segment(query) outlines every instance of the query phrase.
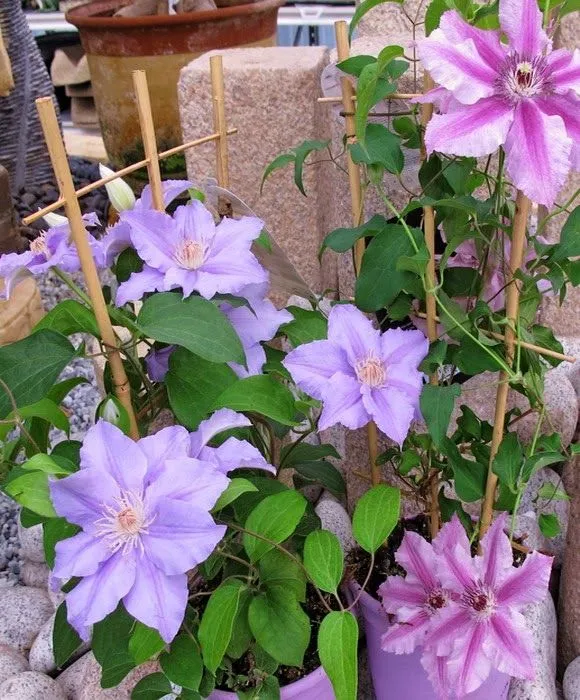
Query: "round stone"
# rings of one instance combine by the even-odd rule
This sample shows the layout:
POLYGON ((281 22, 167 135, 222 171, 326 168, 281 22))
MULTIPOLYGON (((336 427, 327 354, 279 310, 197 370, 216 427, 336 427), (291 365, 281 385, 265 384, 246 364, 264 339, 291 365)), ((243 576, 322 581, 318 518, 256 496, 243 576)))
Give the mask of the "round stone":
POLYGON ((563 692, 565 700, 580 700, 580 655, 569 664, 564 674, 563 681, 563 692))
POLYGON ((29 528, 22 527, 19 518, 18 525, 18 536, 21 547, 21 554, 24 559, 37 563, 45 563, 45 556, 43 542, 43 529, 42 524, 35 525, 29 528))
POLYGON ((18 674, 29 670, 29 664, 25 657, 14 649, 4 644, 0 644, 0 684, 12 677, 18 674))
POLYGON ((63 690, 53 679, 41 673, 32 671, 25 671, 3 682, 0 686, 0 697, 3 700, 67 700, 63 690))
MULTIPOLYGON (((10 646, 20 651, 28 650, 41 629, 55 611, 46 591, 39 588, 16 586, 5 592, 0 599, 0 643, 10 646)), ((4 697, 0 693, 0 698, 4 697)))

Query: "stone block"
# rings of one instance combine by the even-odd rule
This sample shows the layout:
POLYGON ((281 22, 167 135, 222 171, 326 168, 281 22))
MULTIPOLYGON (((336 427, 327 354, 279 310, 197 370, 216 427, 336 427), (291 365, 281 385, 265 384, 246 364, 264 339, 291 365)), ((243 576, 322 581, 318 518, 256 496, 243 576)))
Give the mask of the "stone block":
MULTIPOLYGON (((29 335, 30 331, 43 316, 44 312, 40 294, 34 278, 28 278, 21 281, 13 290, 9 300, 0 300, 0 346, 15 342, 29 335)), ((0 279, 0 286, 4 283, 0 279)))
MULTIPOLYGON (((327 61, 327 51, 324 47, 231 49, 218 52, 223 56, 225 85, 225 101, 228 126, 238 128, 238 133, 228 138, 230 189, 264 220, 267 228, 314 291, 336 286, 332 271, 327 268, 328 276, 323 278, 317 255, 325 228, 321 223, 320 188, 329 167, 328 163, 306 166, 304 170, 304 185, 308 196, 304 197, 294 185, 292 168, 288 167, 273 173, 266 182, 260 195, 260 182, 265 168, 276 156, 308 139, 325 139, 328 131, 324 109, 316 102, 320 92, 320 75, 327 61)), ((191 62, 181 73, 178 89, 183 136, 186 141, 212 133, 213 124, 209 69, 209 52, 191 62)), ((189 178, 200 181, 215 174, 215 145, 207 144, 188 151, 187 162, 189 178)))
MULTIPOLYGON (((375 7, 366 14, 361 20, 356 31, 356 38, 369 37, 383 38, 383 46, 394 43, 390 36, 399 34, 408 36, 408 43, 414 38, 419 39, 424 36, 423 23, 425 11, 428 5, 420 0, 407 0, 404 4, 405 14, 401 4, 386 2, 375 7), (415 35, 412 29, 415 23, 415 35)), ((361 3, 357 1, 357 5, 361 3)))

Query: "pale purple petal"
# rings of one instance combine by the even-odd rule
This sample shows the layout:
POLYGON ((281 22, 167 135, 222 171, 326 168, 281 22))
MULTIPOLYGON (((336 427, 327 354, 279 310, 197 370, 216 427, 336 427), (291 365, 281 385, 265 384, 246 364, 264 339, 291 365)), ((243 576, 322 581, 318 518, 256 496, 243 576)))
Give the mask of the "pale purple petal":
POLYGON ((128 302, 141 300, 145 293, 163 290, 164 282, 164 274, 144 264, 142 272, 133 272, 130 276, 128 280, 120 284, 117 291, 115 302, 117 306, 122 306, 128 302))
MULTIPOLYGON (((165 208, 177 197, 182 193, 195 185, 187 180, 166 180, 161 182, 163 201, 165 208)), ((136 201, 134 209, 138 210, 147 209, 153 209, 153 204, 151 191, 151 187, 148 183, 143 189, 140 199, 136 201)))
POLYGON ((421 664, 425 670, 432 685, 437 695, 444 700, 449 700, 450 682, 447 664, 447 657, 443 656, 437 656, 433 650, 429 648, 424 648, 421 658, 421 664))
POLYGON ((304 392, 317 399, 322 400, 329 379, 337 372, 354 377, 354 372, 347 359, 346 352, 338 345, 326 340, 320 340, 299 346, 288 354, 282 362, 283 366, 289 371, 294 381, 304 392))
POLYGON ((487 678, 491 669, 491 662, 484 653, 482 648, 487 629, 487 624, 474 622, 465 638, 457 638, 454 651, 447 664, 451 681, 451 685, 458 697, 462 697, 468 693, 475 691, 487 678))
POLYGON ((165 466, 167 460, 177 460, 190 457, 190 440, 188 431, 183 426, 168 426, 154 434, 140 439, 139 445, 147 460, 147 473, 145 479, 147 484, 159 477, 165 466))
POLYGON ((80 526, 90 534, 94 534, 97 528, 95 524, 103 515, 103 506, 113 506, 121 495, 119 487, 111 475, 103 470, 94 470, 83 469, 63 479, 50 481, 49 486, 52 503, 58 515, 65 518, 70 522, 80 526))
POLYGON ((462 538, 454 544, 449 541, 449 546, 442 548, 438 545, 438 553, 440 557, 438 574, 442 585, 447 588, 460 594, 467 588, 477 588, 476 584, 478 579, 478 572, 474 561, 468 548, 466 548, 463 538, 462 538))
POLYGON ((487 155, 496 151, 498 147, 505 143, 513 118, 513 107, 499 97, 491 97, 455 111, 440 115, 435 114, 430 121, 426 130, 425 141, 428 152, 438 151, 445 154, 477 157, 487 155))
POLYGON ((139 444, 127 436, 116 426, 101 419, 86 434, 80 452, 81 469, 107 473, 115 480, 121 490, 128 492, 140 492, 143 487, 144 478, 147 471, 147 460, 139 444))
POLYGON ((572 90, 580 94, 580 49, 575 49, 573 53, 560 49, 549 54, 547 58, 548 64, 551 70, 550 81, 558 91, 563 91, 572 90))
POLYGON ((230 249, 234 249, 238 247, 242 244, 247 248, 259 236, 264 227, 264 223, 260 218, 249 216, 244 216, 239 219, 227 218, 223 218, 217 226, 214 249, 216 253, 230 249))
POLYGON ((215 465, 218 470, 225 474, 235 469, 242 468, 262 469, 270 472, 276 475, 276 468, 269 464, 258 449, 247 441, 238 439, 234 437, 230 437, 223 444, 216 448, 208 447, 202 448, 199 456, 202 460, 207 461, 215 465))
POLYGON ((190 455, 193 457, 199 457, 202 449, 217 435, 227 430, 242 427, 247 427, 251 425, 251 421, 245 416, 230 409, 225 408, 217 411, 209 418, 201 422, 195 432, 190 433, 190 455))
POLYGON ((498 670, 508 675, 531 680, 535 677, 535 664, 532 640, 524 616, 513 610, 510 614, 500 613, 493 615, 489 622, 488 637, 484 644, 484 649, 491 659, 498 670))
POLYGON ((497 591, 496 597, 499 604, 511 606, 523 606, 543 600, 547 594, 553 559, 550 557, 537 552, 528 553, 525 560, 521 566, 513 569, 504 579, 497 591))
POLYGON ((369 422, 370 416, 363 404, 363 398, 361 394, 361 384, 351 376, 338 372, 326 381, 323 398, 323 406, 318 425, 319 430, 324 430, 338 423, 350 429, 361 428, 369 422))
POLYGON ((237 250, 225 249, 218 254, 209 256, 207 260, 199 271, 199 276, 197 285, 199 293, 208 298, 212 288, 214 296, 215 292, 237 294, 249 283, 261 284, 268 281, 268 273, 260 264, 253 254, 248 250, 239 246, 237 250), (214 282, 209 278, 214 277, 214 282))
POLYGON ((232 324, 243 344, 251 345, 263 341, 269 341, 275 336, 280 326, 294 320, 292 314, 284 309, 278 310, 269 299, 253 300, 251 309, 246 306, 233 307, 228 304, 224 304, 220 307, 232 324))
POLYGON ((176 460, 165 460, 164 469, 159 471, 158 475, 147 487, 145 495, 145 502, 149 508, 154 509, 161 498, 170 498, 193 503, 200 508, 211 509, 221 494, 228 487, 229 479, 211 464, 198 459, 182 457, 176 460))
POLYGON ((131 555, 124 555, 118 552, 101 565, 96 573, 82 579, 66 597, 68 622, 82 635, 88 627, 103 619, 117 608, 119 602, 133 586, 135 579, 135 558, 131 555))
POLYGON ((55 548, 56 557, 52 571, 55 576, 61 579, 67 579, 74 576, 86 576, 94 574, 102 563, 112 555, 112 551, 103 541, 83 532, 80 532, 74 536, 57 542, 55 548))
POLYGON ((177 501, 172 498, 161 498, 156 505, 156 517, 141 538, 146 555, 154 565, 168 575, 184 573, 206 560, 225 535, 226 525, 217 525, 205 508, 205 504, 194 505, 190 502, 177 501))
POLYGON ((175 348, 173 344, 160 349, 150 349, 145 358, 145 363, 148 375, 151 381, 160 382, 164 381, 166 375, 169 369, 169 359, 175 348))
POLYGON ((567 135, 571 138, 572 142, 571 161, 571 167, 575 170, 580 170, 580 98, 570 91, 567 95, 562 95, 554 94, 544 97, 538 97, 535 101, 540 110, 547 115, 557 115, 561 117, 564 122, 567 135))
POLYGON ((416 369, 428 353, 429 347, 429 341, 421 331, 417 330, 387 329, 381 337, 381 350, 383 359, 388 365, 397 364, 401 364, 410 366, 416 369))
POLYGON ((349 363, 353 367, 361 360, 365 359, 371 355, 375 357, 380 357, 381 344, 380 333, 372 324, 369 318, 354 306, 349 304, 337 304, 331 309, 328 320, 328 340, 334 344, 344 349, 349 363))
POLYGON ((103 257, 104 265, 108 267, 112 264, 117 256, 124 250, 132 245, 131 236, 131 229, 128 223, 124 221, 120 221, 108 229, 105 235, 101 240, 101 248, 103 257))
POLYGON ((536 0, 501 0, 499 10, 500 27, 509 39, 510 49, 517 52, 523 61, 534 58, 544 50, 550 41, 542 28, 542 14, 536 0))
POLYGON ((401 446, 408 434, 415 410, 415 405, 408 395, 395 388, 386 387, 374 389, 366 385, 362 385, 362 400, 366 411, 372 418, 381 432, 401 446))
POLYGON ((381 638, 381 647, 383 651, 398 654, 405 654, 412 653, 418 645, 422 644, 428 631, 431 619, 429 615, 426 611, 420 611, 406 622, 391 624, 381 638))
POLYGON ((200 285, 201 271, 186 269, 177 265, 168 270, 164 275, 163 290, 170 291, 177 288, 181 288, 183 293, 183 299, 191 295, 193 291, 198 291, 204 298, 209 299, 213 297, 218 290, 219 284, 219 280, 215 278, 211 278, 211 286, 209 290, 205 289, 202 283, 200 285))
POLYGON ((522 100, 516 107, 514 120, 505 144, 506 156, 506 168, 514 184, 531 200, 549 207, 553 204, 566 179, 569 170, 572 141, 567 135, 564 123, 561 117, 556 115, 546 116, 532 100, 522 100))
POLYGON ((473 627, 473 618, 467 610, 457 605, 452 602, 448 605, 440 610, 438 614, 432 618, 432 622, 426 642, 427 646, 433 648, 438 654, 445 655, 450 653, 454 646, 455 642, 463 642, 473 627))
POLYGON ((266 360, 266 354, 263 346, 259 343, 248 345, 242 343, 246 359, 247 368, 239 364, 231 362, 227 364, 236 374, 239 378, 244 378, 257 375, 262 373, 262 368, 266 360))
POLYGON ((140 257, 147 265, 164 273, 176 264, 172 256, 179 239, 173 219, 166 213, 154 210, 134 210, 120 212, 120 221, 127 222, 131 230, 131 240, 140 257))
POLYGON ((198 200, 193 200, 187 205, 177 207, 173 217, 175 228, 179 235, 179 240, 188 240, 197 241, 209 245, 213 248, 216 234, 216 228, 213 216, 209 210, 198 200))
POLYGON ((139 561, 134 584, 123 600, 126 609, 132 616, 144 624, 157 630, 166 643, 170 643, 178 632, 184 617, 188 598, 187 575, 183 574, 167 576, 152 563, 146 556, 142 556, 139 561))
POLYGON ((418 583, 422 585, 426 594, 438 587, 439 583, 435 575, 437 559, 436 555, 431 544, 416 532, 408 531, 404 534, 403 540, 395 555, 397 563, 405 569, 409 583, 418 583))
POLYGON ((424 589, 420 584, 409 582, 405 579, 399 576, 389 576, 385 582, 378 588, 378 593, 382 600, 383 609, 388 613, 396 616, 396 621, 402 623, 406 623, 415 616, 418 612, 426 609, 427 594, 424 589))
POLYGON ((437 554, 441 554, 446 550, 451 549, 457 546, 464 550, 466 554, 470 556, 471 552, 470 544, 465 529, 458 516, 454 514, 449 522, 444 523, 438 534, 433 541, 433 548, 437 554))
POLYGON ((509 537, 503 532, 507 524, 507 514, 501 513, 494 521, 491 526, 482 539, 480 544, 483 555, 481 562, 482 581, 494 590, 503 580, 508 572, 512 570, 513 562, 513 555, 509 537))
POLYGON ((451 92, 456 99, 465 104, 473 104, 479 100, 492 96, 496 90, 494 84, 498 75, 480 55, 477 50, 473 39, 467 39, 461 43, 451 44, 446 37, 442 29, 435 29, 428 38, 418 42, 417 49, 419 57, 436 82, 451 92))
POLYGON ((447 11, 440 18, 439 27, 447 39, 452 44, 458 44, 467 40, 472 40, 479 55, 495 72, 499 72, 506 57, 506 50, 501 44, 499 31, 483 30, 468 24, 457 11, 447 11))

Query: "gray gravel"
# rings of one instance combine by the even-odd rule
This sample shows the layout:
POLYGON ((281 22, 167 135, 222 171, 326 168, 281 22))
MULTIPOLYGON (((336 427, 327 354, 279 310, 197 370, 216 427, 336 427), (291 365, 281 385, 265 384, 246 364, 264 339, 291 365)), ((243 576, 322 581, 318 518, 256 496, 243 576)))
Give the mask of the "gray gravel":
MULTIPOLYGON (((100 399, 96 384, 93 364, 90 360, 78 358, 74 360, 62 373, 60 379, 62 380, 77 376, 85 378, 87 382, 79 385, 70 392, 63 402, 63 406, 69 413, 71 432, 70 439, 81 440, 93 421, 96 407, 100 399)), ((18 505, 0 492, 0 580, 17 581, 19 577, 21 562, 17 530, 18 505)), ((49 310, 62 300, 70 297, 69 291, 62 281, 50 272, 37 279, 45 308, 49 310)), ((55 429, 51 433, 51 441, 54 445, 67 437, 64 433, 55 429)), ((76 346, 82 341, 82 335, 71 339, 76 346)), ((82 286, 81 279, 79 275, 75 281, 82 286)))

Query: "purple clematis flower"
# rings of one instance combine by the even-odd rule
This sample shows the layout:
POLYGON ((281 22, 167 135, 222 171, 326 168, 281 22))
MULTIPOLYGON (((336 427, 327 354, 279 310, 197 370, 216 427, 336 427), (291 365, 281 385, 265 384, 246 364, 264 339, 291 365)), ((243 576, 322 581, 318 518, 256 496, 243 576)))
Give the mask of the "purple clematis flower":
POLYGON ((250 301, 250 307, 245 305, 235 307, 227 303, 223 303, 220 307, 231 323, 240 339, 246 356, 247 369, 241 365, 234 363, 228 363, 240 378, 260 374, 266 359, 266 353, 261 343, 272 339, 282 324, 292 321, 294 316, 284 309, 278 310, 272 302, 265 298, 258 298, 250 301))
POLYGON ((84 639, 88 639, 90 626, 114 611, 120 600, 132 616, 158 631, 167 643, 175 637, 183 619, 188 598, 187 571, 207 559, 224 535, 227 527, 216 524, 209 512, 229 483, 228 477, 211 463, 187 456, 188 434, 182 442, 171 440, 173 427, 135 442, 126 436, 115 426, 101 420, 87 432, 81 451, 81 469, 70 476, 50 484, 51 497, 57 513, 83 529, 80 533, 57 544, 53 575, 61 580, 79 576, 83 578, 67 596, 68 620, 84 639))
POLYGON ((434 546, 439 558, 439 575, 442 585, 451 591, 455 597, 433 620, 426 642, 440 656, 447 656, 447 669, 452 687, 458 698, 476 690, 487 677, 492 667, 508 675, 529 679, 535 677, 532 641, 521 612, 527 605, 541 601, 547 594, 552 558, 536 552, 529 553, 520 568, 514 568, 511 542, 504 531, 508 517, 504 514, 497 518, 481 542, 483 555, 472 557, 467 536, 456 518, 454 544, 448 539, 446 546, 434 546))
POLYGON ((243 217, 237 220, 225 218, 216 226, 211 212, 200 202, 195 200, 186 206, 178 207, 172 217, 164 212, 136 209, 120 213, 120 220, 129 224, 132 244, 145 264, 142 272, 132 274, 130 278, 119 287, 116 301, 118 305, 140 299, 146 292, 165 291, 181 287, 184 297, 190 296, 194 291, 209 300, 217 293, 236 294, 249 284, 261 284, 267 282, 267 274, 250 249, 253 240, 258 237, 263 227, 262 221, 254 217, 243 217))
MULTIPOLYGON (((71 238, 69 223, 67 222, 50 228, 46 231, 41 232, 37 238, 30 243, 30 249, 22 253, 11 253, 0 256, 0 278, 4 278, 5 286, 4 293, 7 298, 10 294, 11 290, 21 278, 29 273, 33 275, 42 274, 52 267, 57 267, 66 272, 77 272, 80 268, 80 263, 75 245, 71 238)), ((105 264, 100 241, 87 231, 87 235, 97 266, 104 268, 105 264)), ((82 217, 87 228, 93 227, 99 224, 98 217, 94 214, 89 214, 82 217)))
POLYGON ((175 345, 169 345, 160 349, 150 349, 145 358, 145 362, 147 373, 151 381, 159 382, 163 382, 169 369, 169 359, 176 347, 175 345))
MULTIPOLYGON (((508 37, 509 45, 501 44, 501 31, 482 30, 468 25, 455 10, 444 13, 436 30, 418 44, 419 57, 434 79, 455 98, 447 113, 433 116, 426 130, 425 139, 428 152, 437 151, 448 154, 479 157, 490 154, 503 144, 506 152, 506 168, 516 187, 532 200, 549 207, 553 204, 570 170, 580 168, 580 51, 551 50, 551 44, 542 27, 542 16, 536 0, 500 0, 499 13, 501 30, 508 37)), ((438 92, 434 97, 441 100, 438 92)))
POLYGON ((417 367, 428 353, 428 342, 422 332, 415 330, 390 329, 381 334, 364 314, 352 305, 336 305, 331 310, 328 321, 328 339, 302 345, 289 353, 283 363, 300 389, 324 403, 318 426, 322 430, 338 423, 352 429, 359 428, 374 420, 381 431, 398 444, 403 444, 416 411, 424 377, 417 367))

